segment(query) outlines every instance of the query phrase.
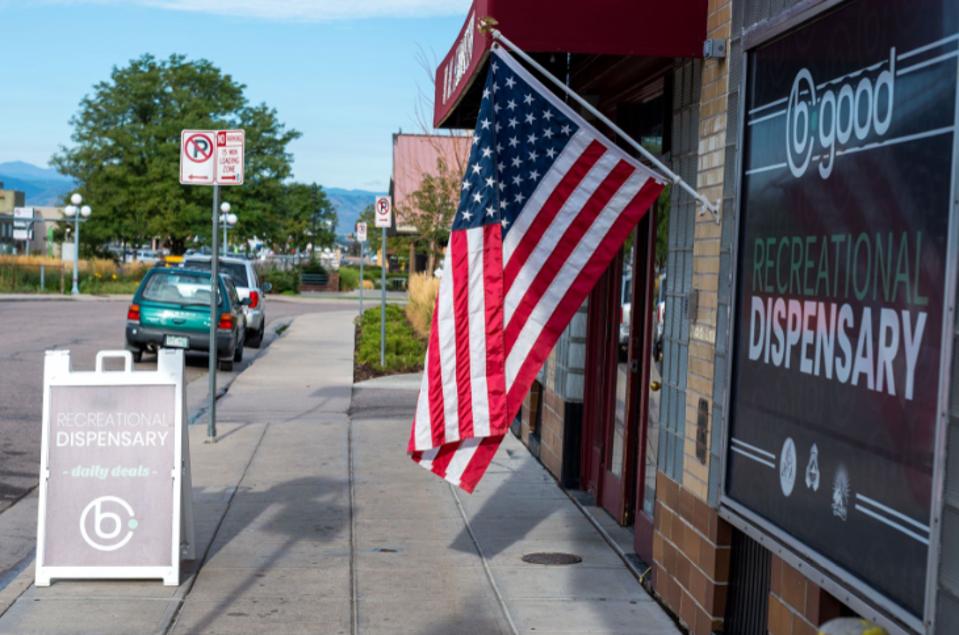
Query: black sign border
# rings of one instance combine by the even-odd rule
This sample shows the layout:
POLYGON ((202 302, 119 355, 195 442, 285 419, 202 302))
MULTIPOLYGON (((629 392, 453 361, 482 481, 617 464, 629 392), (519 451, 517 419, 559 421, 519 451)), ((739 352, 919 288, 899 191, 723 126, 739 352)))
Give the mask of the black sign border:
POLYGON ((729 262, 733 269, 732 274, 728 329, 722 336, 726 345, 724 400, 720 439, 719 494, 719 515, 864 617, 882 626, 894 635, 931 634, 935 629, 936 595, 941 548, 941 520, 943 508, 949 392, 953 354, 953 332, 955 321, 959 251, 959 77, 956 88, 956 113, 954 117, 951 193, 951 206, 949 210, 942 329, 942 347, 939 374, 931 500, 930 539, 926 569, 924 616, 915 615, 846 570, 727 495, 726 485, 729 448, 730 416, 735 355, 734 346, 739 317, 733 307, 738 300, 741 275, 739 263, 743 216, 745 175, 743 163, 750 55, 756 48, 786 34, 800 29, 851 2, 865 0, 813 0, 800 3, 760 27, 742 32, 737 55, 729 59, 729 65, 738 64, 739 69, 735 166, 736 188, 731 209, 736 214, 729 262))

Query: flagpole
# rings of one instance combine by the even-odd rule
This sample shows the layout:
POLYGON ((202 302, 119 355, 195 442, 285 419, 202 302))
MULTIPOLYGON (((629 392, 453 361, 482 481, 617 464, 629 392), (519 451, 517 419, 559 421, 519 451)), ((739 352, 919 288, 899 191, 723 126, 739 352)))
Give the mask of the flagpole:
POLYGON ((539 72, 546 78, 613 131, 657 168, 667 180, 683 189, 702 205, 704 209, 712 213, 718 225, 720 221, 719 205, 710 201, 664 164, 651 153, 591 104, 567 86, 544 67, 495 28, 489 18, 485 18, 478 28, 482 31, 488 31, 493 37, 495 41, 508 49, 539 72))

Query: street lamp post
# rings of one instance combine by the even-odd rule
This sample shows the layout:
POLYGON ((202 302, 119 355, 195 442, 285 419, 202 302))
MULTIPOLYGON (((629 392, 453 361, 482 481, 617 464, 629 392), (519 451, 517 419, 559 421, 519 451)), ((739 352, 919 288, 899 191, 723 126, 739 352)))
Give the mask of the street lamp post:
POLYGON ((74 254, 71 295, 75 296, 79 295, 78 276, 79 238, 81 215, 84 221, 91 216, 92 210, 89 205, 85 205, 81 206, 83 199, 79 193, 73 193, 70 198, 71 204, 64 209, 66 215, 74 219, 74 254))
POLYGON ((228 253, 228 229, 234 227, 238 221, 236 214, 230 213, 231 207, 230 203, 225 201, 220 205, 221 214, 219 219, 223 226, 223 240, 224 254, 228 253))

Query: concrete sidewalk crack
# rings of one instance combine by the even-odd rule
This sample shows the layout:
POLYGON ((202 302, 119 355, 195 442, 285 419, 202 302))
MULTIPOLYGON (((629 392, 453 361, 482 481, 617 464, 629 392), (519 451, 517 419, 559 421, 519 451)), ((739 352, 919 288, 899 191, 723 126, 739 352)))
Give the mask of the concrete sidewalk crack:
POLYGON ((230 510, 237 493, 240 489, 270 427, 272 422, 267 422, 239 478, 230 495, 229 499, 198 565, 187 582, 182 596, 178 598, 177 604, 167 624, 162 631, 163 635, 168 635, 176 625, 185 603, 203 567, 206 563, 222 527, 224 521, 230 510))
POLYGON ((353 635, 359 635, 358 585, 356 559, 356 534, 355 511, 354 470, 352 429, 352 418, 348 417, 347 425, 348 457, 349 507, 350 533, 350 564, 349 562, 351 593, 351 631, 353 635))
POLYGON ((450 491, 464 524, 466 530, 481 560, 485 574, 503 614, 505 619, 509 625, 513 635, 519 635, 518 629, 510 613, 504 598, 496 582, 487 558, 474 532, 464 508, 454 485, 448 485, 450 491))

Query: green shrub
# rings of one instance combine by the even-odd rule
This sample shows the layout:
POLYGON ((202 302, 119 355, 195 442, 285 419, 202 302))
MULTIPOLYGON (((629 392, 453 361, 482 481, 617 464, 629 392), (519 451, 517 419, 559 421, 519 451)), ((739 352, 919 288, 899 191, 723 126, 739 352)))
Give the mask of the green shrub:
POLYGON ((385 369, 379 366, 380 346, 380 323, 381 307, 376 307, 366 310, 360 319, 356 353, 356 364, 378 374, 388 374, 417 371, 422 369, 425 353, 425 342, 416 336, 405 315, 404 308, 394 305, 386 305, 386 324, 385 369))
POLYGON ((300 280, 299 270, 284 271, 276 268, 272 268, 261 272, 260 277, 262 282, 269 282, 272 286, 272 293, 283 294, 299 294, 300 280))
POLYGON ((357 289, 359 285, 359 270, 349 267, 343 267, 341 266, 339 270, 339 291, 351 291, 357 289))

